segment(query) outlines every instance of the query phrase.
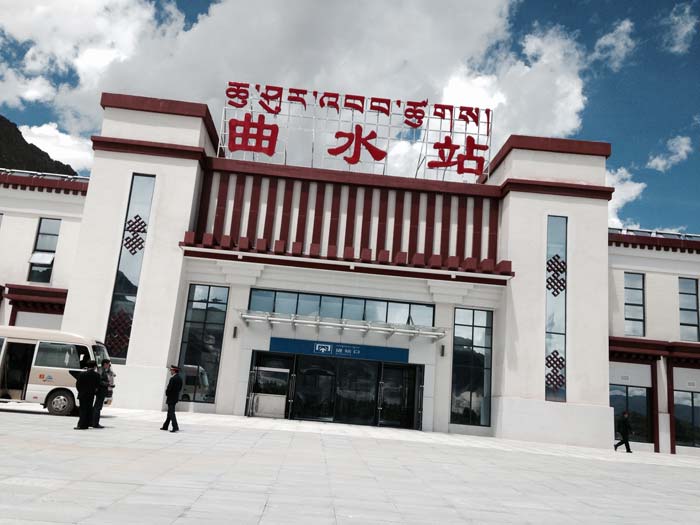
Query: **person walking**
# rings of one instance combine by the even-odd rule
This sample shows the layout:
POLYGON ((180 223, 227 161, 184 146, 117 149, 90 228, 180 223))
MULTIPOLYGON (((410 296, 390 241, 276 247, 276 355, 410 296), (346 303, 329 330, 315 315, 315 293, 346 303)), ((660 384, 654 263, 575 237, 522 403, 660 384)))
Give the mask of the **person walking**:
POLYGON ((626 411, 624 411, 618 423, 618 430, 620 434, 621 438, 619 442, 614 445, 615 452, 619 447, 624 444, 626 449, 626 453, 632 453, 629 443, 629 437, 631 433, 631 426, 629 420, 629 413, 626 411))
POLYGON ((172 421, 172 428, 171 432, 178 432, 179 428, 175 412, 175 407, 179 399, 180 393, 183 386, 183 381, 179 374, 180 368, 172 364, 170 367, 171 376, 165 392, 166 398, 166 403, 168 408, 166 420, 161 428, 161 430, 167 431, 170 424, 172 421))
POLYGON ((100 424, 101 412, 105 398, 108 397, 114 386, 114 382, 113 380, 114 374, 111 370, 111 361, 108 359, 103 359, 99 370, 100 380, 99 386, 96 394, 93 412, 92 426, 98 429, 105 428, 100 424))
POLYGON ((78 392, 79 408, 79 418, 78 425, 74 428, 78 430, 88 429, 93 420, 93 416, 95 396, 98 390, 100 383, 100 376, 96 371, 96 361, 88 361, 86 364, 87 369, 79 375, 76 381, 76 388, 78 392))

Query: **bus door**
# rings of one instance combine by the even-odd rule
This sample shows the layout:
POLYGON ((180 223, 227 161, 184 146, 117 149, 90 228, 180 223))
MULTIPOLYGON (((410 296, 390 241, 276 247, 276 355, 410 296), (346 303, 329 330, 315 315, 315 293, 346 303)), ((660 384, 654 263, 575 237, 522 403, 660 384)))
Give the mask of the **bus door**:
POLYGON ((28 384, 36 345, 31 343, 19 342, 9 340, 5 342, 0 361, 0 399, 5 400, 21 401, 25 399, 28 384))

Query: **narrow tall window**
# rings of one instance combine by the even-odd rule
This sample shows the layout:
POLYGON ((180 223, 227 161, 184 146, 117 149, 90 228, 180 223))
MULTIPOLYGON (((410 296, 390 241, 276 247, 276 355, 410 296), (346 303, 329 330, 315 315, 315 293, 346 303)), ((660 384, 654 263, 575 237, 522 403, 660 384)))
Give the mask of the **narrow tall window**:
POLYGON ((609 388, 610 398, 610 406, 614 408, 614 414, 616 424, 622 416, 623 411, 628 411, 631 426, 634 430, 633 436, 630 436, 630 441, 645 442, 653 442, 652 429, 653 431, 652 412, 652 389, 644 387, 610 384, 609 388))
POLYGON ((644 294, 645 281, 644 274, 624 272, 624 296, 625 300, 624 304, 625 336, 645 337, 645 292, 644 294))
POLYGON ((450 423, 455 424, 490 426, 492 341, 492 312, 488 311, 456 308, 455 314, 453 349, 451 406, 450 423))
POLYGON ((674 393, 674 418, 676 445, 700 447, 700 392, 680 391, 676 390, 674 393))
POLYGON ((700 340, 698 308, 698 279, 679 278, 680 331, 680 338, 684 341, 691 341, 696 342, 700 340))
POLYGON ((31 282, 49 283, 51 279, 53 265, 60 227, 61 222, 60 219, 56 219, 40 218, 33 252, 29 261, 30 265, 28 279, 31 282))
POLYGON ((567 217, 549 216, 547 229, 546 290, 545 374, 545 400, 566 402, 566 306, 567 284, 567 217))
POLYGON ((190 284, 180 355, 180 365, 184 374, 184 386, 180 396, 183 401, 214 402, 218 376, 228 298, 228 288, 224 287, 190 284))
POLYGON ((140 276, 146 242, 152 198, 154 189, 155 177, 144 175, 133 175, 131 189, 121 244, 121 250, 113 293, 105 339, 105 344, 114 363, 125 364, 127 355, 140 276))

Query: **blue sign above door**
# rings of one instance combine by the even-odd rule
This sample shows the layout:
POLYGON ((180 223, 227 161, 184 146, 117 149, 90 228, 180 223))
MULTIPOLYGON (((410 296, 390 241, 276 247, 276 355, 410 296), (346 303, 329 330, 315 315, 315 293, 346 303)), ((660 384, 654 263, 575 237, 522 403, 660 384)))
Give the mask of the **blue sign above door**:
POLYGON ((298 354, 348 358, 368 360, 408 363, 408 349, 402 348, 363 345, 348 343, 344 343, 271 337, 270 342, 270 351, 298 354))

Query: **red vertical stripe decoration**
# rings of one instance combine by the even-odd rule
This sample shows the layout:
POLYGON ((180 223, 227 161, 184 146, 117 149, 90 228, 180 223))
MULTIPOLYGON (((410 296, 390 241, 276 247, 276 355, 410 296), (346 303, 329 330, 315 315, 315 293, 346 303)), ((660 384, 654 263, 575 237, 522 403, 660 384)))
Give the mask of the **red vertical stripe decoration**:
POLYGON ((289 228, 291 215, 294 181, 290 179, 286 179, 285 185, 281 223, 280 237, 279 240, 284 242, 284 250, 287 251, 287 243, 289 232, 289 228))
POLYGON ((483 201, 483 197, 474 197, 473 226, 472 256, 479 262, 481 259, 481 241, 482 233, 483 201))
POLYGON ((392 253, 392 260, 394 260, 396 256, 401 250, 401 244, 403 232, 404 199, 405 195, 404 190, 397 190, 396 193, 393 240, 392 253))
POLYGON ((424 253, 428 259, 433 253, 435 221, 435 214, 436 194, 432 192, 427 195, 426 220, 426 227, 424 253))
POLYGON ((203 175, 202 185, 200 195, 198 215, 196 227, 196 236, 197 242, 201 242, 203 234, 205 233, 210 201, 213 173, 210 171, 205 171, 203 175))
POLYGON ((357 187, 353 185, 349 187, 346 218, 345 241, 344 247, 354 247, 354 240, 355 218, 357 211, 356 199, 357 195, 357 187))
POLYGON ((373 188, 369 187, 366 187, 364 193, 364 199, 362 215, 361 240, 360 241, 360 250, 370 247, 370 230, 372 215, 373 188))
POLYGON ((230 236, 233 242, 237 245, 240 234, 241 219, 243 206, 243 200, 246 176, 239 173, 236 177, 236 183, 233 208, 232 213, 232 219, 231 223, 230 236))
POLYGON ((441 235, 440 252, 443 262, 449 255, 449 247, 451 219, 451 213, 452 197, 448 194, 443 194, 442 205, 441 235))
POLYGON ((219 185, 216 203, 214 224, 213 231, 213 237, 216 245, 221 242, 221 237, 223 233, 223 229, 227 204, 228 190, 228 186, 230 174, 228 173, 220 173, 219 185))
POLYGON ((305 240, 306 224, 306 220, 308 211, 309 191, 309 181, 303 180, 301 185, 298 216, 296 229, 295 242, 302 243, 302 252, 303 250, 303 244, 305 240))
POLYGON ((413 256, 416 253, 417 247, 418 234, 419 224, 420 193, 414 191, 411 195, 411 206, 410 221, 408 235, 409 239, 408 252, 408 260, 412 262, 413 256))
POLYGON ((328 245, 333 247, 337 247, 338 241, 338 234, 340 214, 340 207, 341 187, 337 184, 333 184, 332 189, 332 198, 331 211, 329 235, 328 245))
POLYGON ((257 230, 259 210, 260 192, 261 191, 262 177, 258 176, 254 176, 253 179, 250 203, 250 207, 247 231, 247 236, 252 244, 257 235, 257 230))
POLYGON ((466 225, 467 203, 467 196, 458 196, 458 212, 457 231, 456 254, 460 262, 466 257, 465 248, 466 225))
POLYGON ((487 258, 495 261, 497 257, 498 229, 499 201, 495 199, 490 199, 489 218, 489 229, 488 250, 488 254, 487 258))
POLYGON ((378 220, 377 243, 377 252, 387 249, 386 244, 387 217, 388 203, 388 189, 381 189, 379 196, 379 211, 378 220))
POLYGON ((322 224, 324 212, 325 188, 325 183, 318 181, 316 189, 316 197, 314 209, 314 221, 312 235, 312 244, 321 244, 322 224))
POLYGON ((268 247, 271 247, 273 243, 273 228, 276 211, 276 204, 278 180, 277 178, 270 178, 269 188, 268 189, 266 213, 263 235, 264 238, 267 242, 268 247))

